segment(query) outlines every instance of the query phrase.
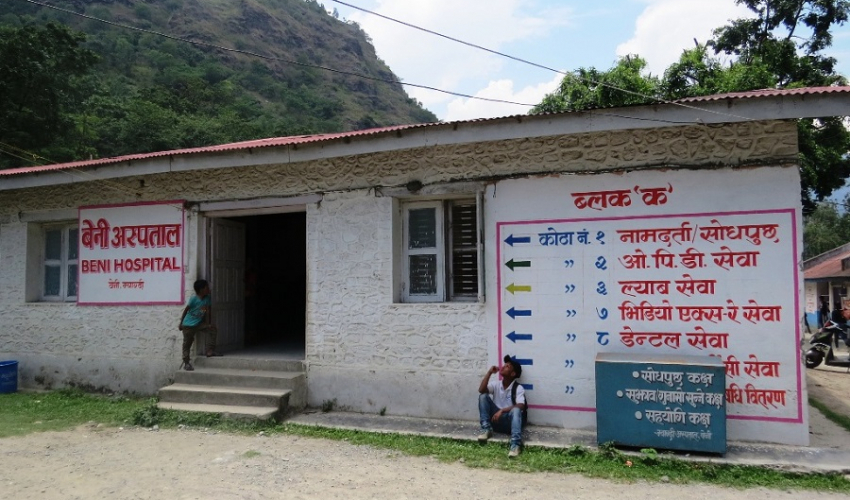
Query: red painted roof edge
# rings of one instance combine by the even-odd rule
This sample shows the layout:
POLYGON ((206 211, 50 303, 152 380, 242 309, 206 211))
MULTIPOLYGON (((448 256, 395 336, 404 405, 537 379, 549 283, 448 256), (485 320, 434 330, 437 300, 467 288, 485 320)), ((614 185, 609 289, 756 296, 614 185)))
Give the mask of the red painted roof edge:
POLYGON ((6 176, 99 166, 160 157, 212 152, 243 150, 265 147, 281 146, 313 143, 360 136, 375 135, 401 130, 437 125, 442 123, 401 125, 347 132, 283 137, 267 138, 210 146, 125 155, 100 159, 84 160, 73 162, 0 170, 0 176, 6 176))
POLYGON ((807 87, 788 89, 763 89, 739 92, 735 92, 703 96, 698 96, 680 99, 674 102, 684 103, 703 102, 718 101, 726 99, 742 99, 762 97, 773 97, 793 95, 815 95, 837 93, 846 93, 850 94, 850 86, 825 86, 823 87, 807 87))

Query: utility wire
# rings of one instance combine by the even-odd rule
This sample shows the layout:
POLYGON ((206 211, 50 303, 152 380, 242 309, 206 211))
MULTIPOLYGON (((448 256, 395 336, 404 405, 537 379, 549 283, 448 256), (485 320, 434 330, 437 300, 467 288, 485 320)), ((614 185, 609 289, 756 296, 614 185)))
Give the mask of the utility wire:
MULTIPOLYGON (((33 159, 22 156, 21 156, 10 151, 6 150, 1 147, 0 148, 0 153, 3 153, 7 155, 24 161, 27 162, 33 163, 37 165, 41 165, 33 159)), ((1 143, 0 143, 1 146, 3 144, 1 143)), ((10 147, 12 146, 8 146, 6 147, 10 147)), ((12 149, 16 149, 18 148, 14 148, 12 149)))
MULTIPOLYGON (((250 51, 226 47, 206 42, 192 40, 156 31, 114 22, 66 9, 35 0, 24 0, 29 3, 120 28, 146 33, 193 45, 209 47, 215 49, 303 67, 319 69, 330 72, 369 80, 430 90, 454 96, 483 101, 532 107, 537 105, 499 99, 488 98, 450 91, 430 86, 378 78, 357 73, 270 56, 250 51)), ((567 76, 571 76, 584 81, 648 99, 700 111, 747 120, 752 118, 718 112, 661 99, 605 83, 596 81, 507 54, 468 42, 377 13, 340 0, 331 0, 336 3, 404 25, 452 41, 539 68, 567 76)), ((641 118, 589 109, 578 111, 604 116, 674 124, 697 123, 693 121, 677 121, 652 118, 641 118)), ((37 161, 23 157, 1 148, 0 152, 38 165, 37 161)), ((48 159, 10 145, 5 145, 32 157, 52 162, 48 159)), ((67 174, 73 175, 71 171, 78 171, 81 177, 91 175, 78 169, 68 169, 67 174)), ((119 188, 124 192, 130 192, 122 187, 119 188)))
POLYGON ((827 205, 837 207, 842 207, 846 209, 850 209, 850 204, 843 202, 834 201, 825 199, 815 203, 818 205, 827 205))
POLYGON ((610 89, 666 104, 674 105, 693 110, 741 119, 752 122, 752 118, 710 110, 660 98, 656 96, 651 96, 605 83, 582 77, 572 72, 566 72, 527 60, 459 39, 391 17, 339 0, 331 0, 335 3, 397 23, 410 28, 414 29, 474 48, 532 66, 566 76, 571 76, 588 83, 605 87, 610 89))
POLYGON ((23 159, 38 166, 44 164, 45 161, 48 164, 56 162, 31 151, 23 149, 19 147, 6 143, 0 142, 0 146, 5 147, 17 152, 17 154, 21 154, 25 155, 30 158, 21 157, 8 151, 2 151, 7 154, 23 159), (39 160, 45 160, 43 162, 39 162, 39 160))
MULTIPOLYGON (((527 107, 533 107, 537 104, 522 103, 514 101, 476 96, 425 85, 378 78, 363 74, 271 56, 250 51, 226 47, 206 42, 192 40, 156 31, 136 27, 106 20, 35 0, 23 0, 29 3, 117 27, 164 37, 173 40, 198 46, 210 47, 215 49, 303 67, 318 69, 338 74, 391 84, 395 84, 428 90, 464 98, 496 103, 517 105, 527 107)), ((569 75, 584 81, 659 102, 678 106, 698 111, 736 118, 748 121, 753 120, 747 117, 710 110, 646 95, 609 84, 595 81, 571 73, 565 72, 455 38, 361 8, 339 0, 331 0, 337 3, 402 24, 406 26, 504 57, 563 75, 569 75)), ((643 119, 663 123, 696 123, 692 121, 685 122, 663 120, 643 119)), ((605 114, 595 110, 581 110, 602 115, 605 114)))
POLYGON ((113 26, 163 37, 173 40, 200 46, 208 47, 223 51, 241 54, 303 67, 318 69, 338 74, 360 78, 367 80, 400 85, 434 91, 454 96, 490 102, 532 107, 536 104, 522 103, 513 101, 476 96, 447 90, 425 85, 405 82, 398 80, 384 79, 358 73, 345 71, 319 65, 310 64, 282 58, 261 54, 255 52, 227 47, 205 42, 192 40, 152 30, 145 29, 106 20, 34 0, 23 0, 29 3, 113 26))
MULTIPOLYGON (((81 169, 74 168, 58 170, 61 173, 84 180, 99 183, 106 187, 119 192, 122 194, 136 196, 138 193, 118 183, 112 182, 105 179, 98 179, 92 174, 81 169)), ((13 157, 41 166, 44 163, 39 163, 36 159, 44 160, 48 164, 55 164, 56 162, 32 152, 6 143, 0 142, 0 152, 13 157)), ((182 210, 182 206, 170 204, 175 208, 182 210)))
MULTIPOLYGON (((291 60, 184 38, 152 30, 145 29, 106 20, 34 0, 24 0, 29 3, 120 28, 151 34, 192 45, 209 47, 215 49, 308 68, 313 68, 372 81, 418 88, 475 100, 532 107, 537 105, 506 100, 481 97, 447 90, 425 85, 378 78, 358 73, 345 71, 319 65, 309 64, 291 60)), ((331 0, 335 3, 400 24, 404 26, 525 64, 566 76, 570 76, 590 84, 601 86, 654 101, 703 112, 736 118, 749 121, 753 118, 710 110, 648 95, 606 83, 582 77, 572 72, 566 72, 456 38, 400 20, 339 0, 331 0)), ((122 186, 103 179, 98 179, 93 175, 80 169, 73 168, 60 170, 68 175, 98 182, 123 194, 137 195, 137 193, 122 186)), ((628 116, 588 109, 579 111, 598 115, 674 124, 699 123, 692 121, 676 121, 628 116)), ((0 152, 37 165, 36 157, 51 163, 56 163, 34 153, 0 142, 0 146, 15 150, 31 157, 32 159, 24 157, 2 148, 0 152)), ((850 208, 847 204, 824 200, 820 203, 850 208)))
MULTIPOLYGON (((334 2, 393 22, 433 35, 458 43, 516 61, 549 71, 564 75, 569 73, 527 60, 459 39, 425 28, 400 20, 339 0, 331 0, 334 2)), ((622 89, 617 89, 644 97, 642 94, 622 89)))

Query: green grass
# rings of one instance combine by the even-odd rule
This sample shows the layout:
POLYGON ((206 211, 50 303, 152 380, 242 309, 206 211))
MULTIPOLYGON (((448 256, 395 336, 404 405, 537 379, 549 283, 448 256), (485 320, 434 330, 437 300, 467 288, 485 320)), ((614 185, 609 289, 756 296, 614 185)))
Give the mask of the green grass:
POLYGON ((25 435, 33 432, 65 430, 92 421, 111 426, 121 425, 127 423, 135 411, 147 403, 143 400, 118 396, 110 397, 89 395, 77 390, 58 390, 44 393, 22 393, 0 394, 0 438, 4 437, 25 435))
POLYGON ((809 399, 809 404, 819 410, 826 418, 848 431, 850 431, 850 417, 835 412, 819 401, 811 397, 809 399))
POLYGON ((602 446, 598 451, 579 446, 560 448, 526 447, 519 459, 508 459, 505 443, 492 443, 484 445, 471 441, 408 435, 388 434, 325 428, 295 424, 281 424, 280 432, 302 436, 339 440, 358 445, 366 445, 398 451, 411 456, 431 456, 443 462, 461 462, 470 467, 493 468, 517 472, 579 473, 586 476, 626 482, 640 480, 653 482, 666 481, 679 484, 704 483, 737 488, 764 487, 781 490, 807 490, 850 492, 850 482, 839 474, 805 474, 782 472, 765 468, 686 461, 644 449, 640 455, 627 455, 610 446, 602 446))
MULTIPOLYGON (((291 423, 251 422, 222 419, 219 415, 182 412, 158 409, 153 398, 110 397, 86 394, 76 390, 61 390, 47 393, 20 393, 0 395, 0 438, 48 430, 66 430, 91 421, 109 426, 134 425, 174 428, 180 425, 208 428, 223 432, 246 434, 264 433, 268 435, 282 434, 336 440, 355 445, 366 445, 412 456, 429 456, 447 463, 462 463, 468 467, 501 469, 520 473, 541 472, 566 473, 626 482, 641 480, 652 482, 691 483, 705 483, 736 488, 764 487, 779 490, 812 490, 850 493, 850 482, 839 474, 805 474, 782 472, 764 468, 679 460, 672 455, 645 448, 638 454, 625 454, 612 446, 602 446, 597 450, 579 446, 560 448, 526 447, 519 459, 508 460, 505 443, 480 444, 476 441, 325 428, 291 423)), ((257 456, 255 451, 247 451, 244 456, 249 459, 257 456)), ((812 404, 826 413, 819 403, 813 400, 812 404)), ((836 415, 850 426, 850 419, 836 415)))

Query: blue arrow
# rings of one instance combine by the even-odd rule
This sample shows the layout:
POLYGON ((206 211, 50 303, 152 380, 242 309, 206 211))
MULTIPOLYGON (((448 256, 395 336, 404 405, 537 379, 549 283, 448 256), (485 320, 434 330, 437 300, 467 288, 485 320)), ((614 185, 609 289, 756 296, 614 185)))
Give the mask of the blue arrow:
POLYGON ((533 384, 519 384, 526 390, 533 390, 534 388, 533 384))
POLYGON ((518 316, 532 316, 532 311, 530 310, 515 310, 513 307, 507 311, 506 314, 507 314, 513 319, 514 319, 518 316))
POLYGON ((532 334, 518 334, 514 331, 513 331, 506 335, 506 337, 514 343, 518 340, 532 340, 532 334))
POLYGON ((511 233, 504 241, 511 246, 513 246, 515 242, 516 243, 530 243, 531 240, 530 237, 514 237, 511 233))
POLYGON ((519 363, 521 365, 533 365, 533 359, 519 359, 514 356, 510 358, 515 362, 519 363))

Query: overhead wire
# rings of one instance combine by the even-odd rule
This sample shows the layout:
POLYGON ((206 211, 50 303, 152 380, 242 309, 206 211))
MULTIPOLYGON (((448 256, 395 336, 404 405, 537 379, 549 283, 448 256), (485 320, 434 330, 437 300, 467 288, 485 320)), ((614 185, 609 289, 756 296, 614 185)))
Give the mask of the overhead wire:
MULTIPOLYGON (((266 55, 251 51, 232 48, 206 42, 193 40, 152 30, 106 20, 36 0, 24 0, 29 3, 116 27, 150 34, 193 45, 209 47, 215 49, 303 67, 313 68, 344 75, 391 84, 395 84, 439 92, 459 97, 490 102, 532 107, 536 105, 507 100, 482 97, 447 90, 425 85, 373 77, 368 75, 266 55)), ((332 0, 333 2, 436 36, 525 64, 566 76, 570 76, 586 82, 607 87, 617 91, 639 96, 646 99, 696 110, 746 120, 752 120, 751 118, 710 110, 673 101, 669 101, 612 85, 608 83, 596 81, 530 61, 453 37, 369 10, 341 0, 332 0)), ((694 121, 678 121, 655 118, 644 118, 613 113, 597 109, 580 110, 597 115, 637 120, 676 124, 699 123, 694 121)), ((14 154, 8 151, 0 149, 5 154, 33 163, 37 162, 14 154)), ((68 169, 77 171, 81 174, 89 175, 78 169, 68 169)), ((39 156, 28 152, 24 152, 34 158, 39 156)))
MULTIPOLYGON (((298 66, 311 68, 363 79, 391 84, 395 84, 432 91, 469 99, 497 103, 533 107, 537 105, 502 99, 490 98, 452 91, 422 84, 405 82, 397 79, 389 80, 353 72, 271 56, 247 50, 232 48, 201 41, 192 40, 161 32, 110 21, 49 4, 36 0, 23 0, 29 3, 117 27, 164 37, 173 40, 198 46, 208 47, 220 50, 298 66)), ((599 82, 543 65, 475 44, 365 9, 340 0, 332 0, 333 2, 431 34, 484 51, 566 76, 571 76, 590 83, 658 102, 677 106, 697 111, 751 121, 752 118, 707 109, 640 93, 603 82, 599 82)), ((657 121, 663 123, 699 123, 696 121, 674 121, 659 119, 642 119, 649 121, 657 121)), ((598 110, 581 110, 587 112, 602 115, 607 114, 598 110)), ((618 117, 633 118, 626 115, 610 115, 618 117)))
POLYGON ((446 90, 426 85, 406 82, 396 79, 385 79, 354 72, 341 70, 325 66, 312 64, 268 55, 246 50, 227 47, 206 42, 188 39, 153 30, 146 29, 102 19, 35 0, 23 0, 29 3, 117 27, 164 37, 172 40, 215 49, 303 67, 318 69, 338 74, 355 77, 367 80, 400 85, 434 91, 454 96, 490 102, 532 107, 536 104, 522 103, 513 101, 475 96, 463 93, 446 90))
MULTIPOLYGON (((678 106, 689 109, 751 121, 752 118, 711 110, 664 99, 657 96, 652 96, 620 87, 604 82, 600 82, 580 76, 572 72, 567 72, 553 68, 518 57, 469 42, 432 30, 366 9, 341 0, 330 0, 335 3, 400 24, 407 27, 433 35, 480 50, 525 64, 566 76, 571 76, 585 82, 651 100, 656 102, 678 106)), ((597 110, 582 110, 595 113, 597 110)))
MULTIPOLYGON (((338 70, 322 66, 309 64, 238 49, 229 48, 205 42, 195 41, 155 31, 117 23, 34 0, 24 0, 29 3, 121 28, 147 33, 186 43, 214 48, 225 51, 238 53, 259 58, 292 64, 297 66, 314 68, 375 81, 394 84, 398 84, 437 91, 457 96, 493 102, 526 106, 534 105, 505 100, 485 98, 449 91, 428 86, 378 78, 357 73, 338 70)), ((137 193, 119 184, 112 183, 103 179, 99 179, 84 170, 73 168, 59 170, 63 173, 70 176, 101 183, 106 186, 123 194, 137 195, 137 193)), ((39 165, 39 162, 18 155, 6 150, 0 149, 2 153, 39 165)), ((10 145, 5 146, 17 149, 34 158, 40 158, 50 163, 56 163, 51 160, 10 145)))
POLYGON ((16 150, 28 155, 34 158, 43 158, 33 153, 29 152, 21 149, 14 146, 10 145, 0 142, 0 152, 12 157, 17 158, 26 162, 32 163, 36 165, 40 165, 37 161, 31 158, 14 153, 13 152, 2 148, 9 148, 12 150, 16 150))
POLYGON ((816 202, 816 205, 827 205, 837 207, 842 207, 845 209, 850 209, 850 204, 843 202, 826 199, 816 202))
MULTIPOLYGON (((59 169, 58 172, 80 179, 94 182, 111 189, 119 192, 122 194, 136 196, 138 193, 120 184, 103 179, 98 178, 92 174, 81 169, 75 168, 59 169)), ((0 152, 13 157, 33 163, 37 166, 42 166, 34 159, 37 158, 44 160, 49 164, 54 164, 57 162, 33 152, 0 141, 0 152), (17 154, 12 152, 16 150, 17 154), (32 159, 25 157, 30 156, 32 159)), ((183 209, 183 207, 171 204, 174 208, 183 209)))

